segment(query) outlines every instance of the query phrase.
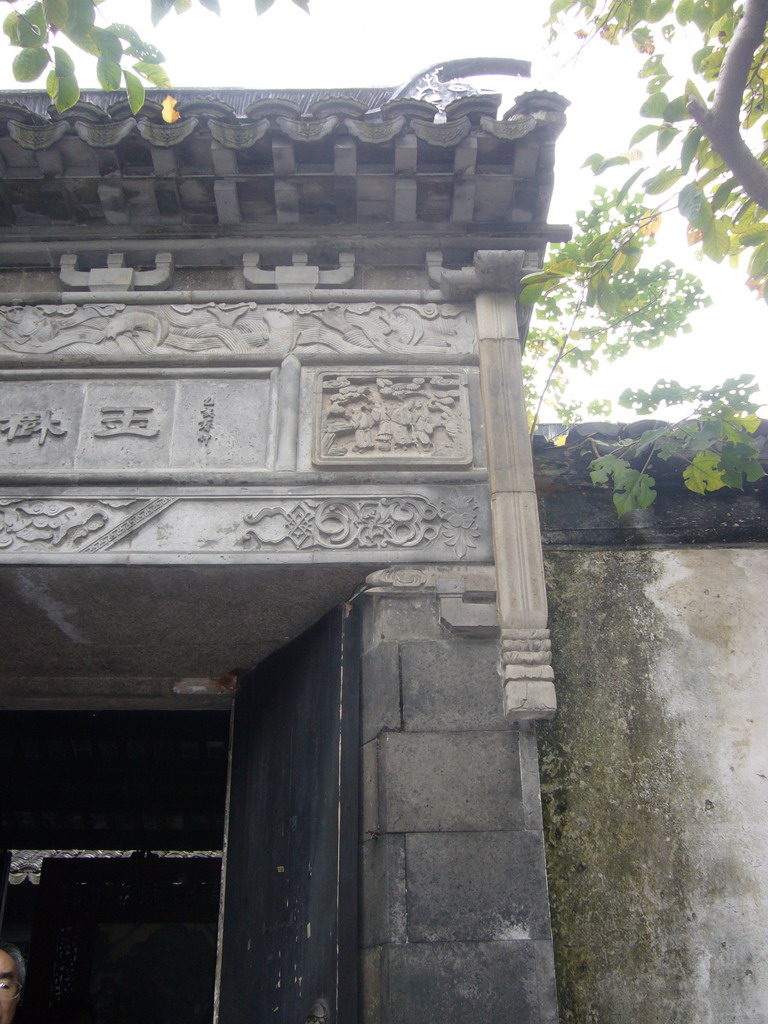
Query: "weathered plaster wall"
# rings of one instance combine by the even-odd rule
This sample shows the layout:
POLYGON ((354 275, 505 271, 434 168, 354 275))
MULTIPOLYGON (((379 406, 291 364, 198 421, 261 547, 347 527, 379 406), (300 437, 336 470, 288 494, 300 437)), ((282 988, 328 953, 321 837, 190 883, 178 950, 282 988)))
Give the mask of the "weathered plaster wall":
POLYGON ((768 813, 768 605, 765 600, 768 553, 764 548, 619 551, 591 550, 550 551, 546 557, 560 713, 539 730, 549 874, 562 1020, 570 1024, 764 1024, 768 1019, 768 813))

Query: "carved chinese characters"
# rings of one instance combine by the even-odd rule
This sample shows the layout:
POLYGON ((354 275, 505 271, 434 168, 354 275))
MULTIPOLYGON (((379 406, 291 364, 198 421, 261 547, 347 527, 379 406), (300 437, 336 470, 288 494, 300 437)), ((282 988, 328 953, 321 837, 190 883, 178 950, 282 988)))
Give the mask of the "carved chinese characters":
POLYGON ((466 465, 472 458, 468 410, 466 376, 462 373, 425 372, 421 374, 322 374, 318 382, 315 463, 378 464, 429 463, 466 465))
POLYGON ((44 411, 32 411, 28 410, 0 420, 0 432, 6 435, 7 442, 22 441, 34 437, 38 445, 42 446, 48 437, 61 437, 67 433, 66 429, 62 428, 61 421, 54 417, 52 410, 48 409, 44 411))
POLYGON ((130 306, 112 303, 76 305, 0 307, 0 363, 7 365, 46 363, 178 362, 203 363, 229 361, 233 356, 255 362, 273 361, 294 352, 321 355, 379 354, 390 357, 401 357, 466 354, 475 350, 475 335, 469 310, 452 304, 387 304, 371 302, 348 304, 265 304, 244 302, 191 305, 130 306))
POLYGON ((158 470, 263 468, 267 462, 270 406, 270 382, 266 375, 242 379, 129 378, 3 382, 0 386, 0 473, 34 472, 40 474, 85 471, 109 474, 158 470))
POLYGON ((210 443, 213 435, 213 429, 215 414, 215 398, 208 396, 203 401, 203 406, 200 412, 200 418, 198 422, 198 433, 197 437, 198 443, 207 447, 210 443))
POLYGON ((145 407, 123 406, 101 407, 100 415, 101 425, 92 435, 96 438, 108 438, 120 436, 133 436, 151 438, 157 437, 160 432, 160 427, 155 425, 157 422, 154 408, 150 406, 145 407))

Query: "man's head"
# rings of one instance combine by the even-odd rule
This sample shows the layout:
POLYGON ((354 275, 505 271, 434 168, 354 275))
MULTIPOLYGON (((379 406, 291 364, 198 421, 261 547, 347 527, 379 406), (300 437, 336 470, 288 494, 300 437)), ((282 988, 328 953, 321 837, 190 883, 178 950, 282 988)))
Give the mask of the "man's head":
POLYGON ((17 1009, 20 991, 25 981, 26 967, 22 954, 16 946, 10 943, 0 942, 0 1024, 11 1024, 17 1009))

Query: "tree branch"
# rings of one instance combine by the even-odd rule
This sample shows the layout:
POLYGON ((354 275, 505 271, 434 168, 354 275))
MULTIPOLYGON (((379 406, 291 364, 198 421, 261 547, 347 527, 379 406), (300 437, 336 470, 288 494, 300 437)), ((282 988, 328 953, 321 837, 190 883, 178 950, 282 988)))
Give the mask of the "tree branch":
POLYGON ((768 172, 747 146, 740 132, 740 121, 743 98, 755 53, 764 42, 766 26, 768 22, 768 0, 745 0, 743 14, 724 57, 712 105, 708 110, 693 98, 689 98, 687 106, 689 113, 748 195, 763 208, 768 209, 768 172))

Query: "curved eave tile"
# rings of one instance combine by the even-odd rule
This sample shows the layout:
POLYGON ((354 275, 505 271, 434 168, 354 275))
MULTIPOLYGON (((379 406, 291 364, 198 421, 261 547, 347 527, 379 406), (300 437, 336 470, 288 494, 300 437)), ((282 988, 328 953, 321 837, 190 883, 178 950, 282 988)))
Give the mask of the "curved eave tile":
POLYGON ((524 137, 534 130, 538 124, 535 116, 523 115, 516 115, 508 121, 497 121, 489 117, 481 117, 481 126, 484 131, 498 139, 510 141, 524 137))
POLYGON ((100 123, 88 123, 81 121, 76 121, 74 126, 77 134, 84 142, 93 148, 99 149, 104 148, 112 148, 129 135, 136 127, 136 121, 133 117, 122 120, 100 123))
POLYGON ((276 121, 280 130, 292 140, 300 142, 312 142, 317 141, 329 135, 334 129, 338 123, 339 119, 335 114, 318 121, 310 120, 298 120, 277 115, 276 121))
POLYGON ((198 124, 197 118, 183 118, 174 124, 155 124, 144 118, 138 120, 137 125, 140 135, 153 146, 164 148, 175 146, 186 140, 194 131, 198 124))
POLYGON ((8 124, 9 135, 22 149, 35 150, 47 149, 69 131, 69 124, 65 121, 40 125, 32 125, 9 119, 8 124))
POLYGON ((383 121, 375 122, 349 118, 345 119, 344 124, 349 134, 364 143, 379 144, 391 141, 404 129, 406 120, 401 116, 383 121))
POLYGON ((242 123, 235 125, 212 119, 207 123, 213 139, 223 146, 230 149, 241 150, 249 148, 266 135, 270 127, 270 121, 266 118, 262 118, 257 121, 242 123))
POLYGON ((411 127, 418 138, 429 144, 444 147, 452 147, 457 145, 470 134, 471 122, 467 116, 459 119, 442 123, 435 123, 424 121, 418 118, 411 118, 411 127))

